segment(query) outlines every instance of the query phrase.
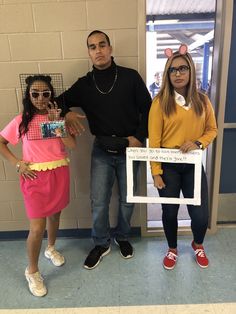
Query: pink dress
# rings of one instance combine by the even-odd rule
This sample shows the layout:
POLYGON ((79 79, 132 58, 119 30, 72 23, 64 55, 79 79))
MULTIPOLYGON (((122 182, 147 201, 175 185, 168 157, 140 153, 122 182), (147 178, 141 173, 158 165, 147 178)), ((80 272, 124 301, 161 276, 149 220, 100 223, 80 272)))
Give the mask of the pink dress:
POLYGON ((21 140, 22 142, 23 160, 31 163, 30 168, 36 172, 37 178, 33 180, 29 179, 24 179, 21 175, 20 182, 21 190, 23 194, 27 215, 31 219, 47 217, 59 212, 67 206, 69 202, 69 197, 70 183, 68 161, 67 155, 64 144, 60 138, 42 139, 40 132, 40 123, 47 121, 47 115, 35 115, 29 126, 29 131, 19 139, 19 126, 23 115, 17 115, 0 133, 0 135, 13 145, 16 145, 21 140))

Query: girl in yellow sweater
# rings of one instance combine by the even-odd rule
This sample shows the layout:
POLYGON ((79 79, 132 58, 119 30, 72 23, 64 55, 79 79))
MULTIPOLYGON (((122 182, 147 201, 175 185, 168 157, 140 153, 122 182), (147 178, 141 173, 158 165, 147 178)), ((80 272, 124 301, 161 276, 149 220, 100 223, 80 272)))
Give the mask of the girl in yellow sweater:
MULTIPOLYGON (((209 99, 207 96, 197 91, 195 67, 186 45, 181 45, 178 51, 174 53, 168 48, 165 52, 168 58, 163 75, 162 85, 160 91, 153 101, 149 115, 149 144, 150 148, 178 148, 182 153, 186 153, 192 150, 199 149, 204 149, 213 141, 217 134, 217 129, 215 117, 213 109, 209 99)), ((194 165, 192 164, 151 162, 151 170, 154 181, 154 185, 158 190, 161 197, 179 197, 181 189, 185 198, 192 198, 194 189, 194 165)), ((208 196, 206 175, 202 166, 201 197, 201 205, 197 206, 192 205, 188 205, 188 210, 191 220, 191 226, 193 234, 192 248, 195 252, 196 257, 196 261, 200 267, 204 268, 208 267, 209 262, 207 258, 202 244, 205 236, 208 224, 208 196)), ((177 248, 177 234, 178 222, 177 217, 179 208, 179 204, 162 204, 162 217, 163 225, 169 248, 167 253, 163 261, 163 266, 167 269, 172 269, 175 267, 178 255, 177 248)))

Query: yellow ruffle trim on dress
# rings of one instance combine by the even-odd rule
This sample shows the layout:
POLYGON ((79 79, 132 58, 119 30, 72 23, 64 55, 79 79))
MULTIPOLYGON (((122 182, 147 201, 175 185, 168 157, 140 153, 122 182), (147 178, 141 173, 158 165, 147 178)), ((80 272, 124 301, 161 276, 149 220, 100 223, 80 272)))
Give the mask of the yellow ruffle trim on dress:
POLYGON ((29 168, 32 170, 39 171, 43 171, 55 169, 62 166, 66 166, 68 165, 70 161, 69 158, 65 158, 63 159, 54 161, 39 163, 33 163, 29 165, 29 168))

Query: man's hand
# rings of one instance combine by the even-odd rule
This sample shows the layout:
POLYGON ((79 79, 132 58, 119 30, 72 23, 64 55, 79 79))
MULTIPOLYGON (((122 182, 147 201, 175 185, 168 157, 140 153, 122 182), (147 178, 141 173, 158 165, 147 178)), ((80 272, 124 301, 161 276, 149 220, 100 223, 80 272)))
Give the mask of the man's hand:
POLYGON ((186 153, 192 150, 200 149, 199 148, 195 143, 191 141, 189 141, 185 142, 184 144, 182 144, 180 148, 179 148, 182 153, 186 153))
POLYGON ((129 147, 142 147, 142 144, 138 139, 133 136, 131 136, 127 137, 127 138, 129 142, 129 147))
POLYGON ((70 133, 70 134, 75 135, 81 135, 85 130, 84 126, 83 125, 80 121, 81 119, 85 119, 87 117, 84 115, 79 114, 75 112, 70 111, 72 112, 68 112, 65 116, 65 119, 66 125, 70 133))

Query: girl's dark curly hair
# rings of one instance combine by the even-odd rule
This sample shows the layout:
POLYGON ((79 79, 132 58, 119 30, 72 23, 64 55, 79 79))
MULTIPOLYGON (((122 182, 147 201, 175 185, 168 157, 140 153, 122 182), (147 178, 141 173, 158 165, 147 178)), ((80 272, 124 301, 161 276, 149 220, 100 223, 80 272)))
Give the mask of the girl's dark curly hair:
POLYGON ((51 92, 51 99, 55 98, 54 97, 54 91, 53 87, 51 83, 52 78, 48 75, 42 75, 38 75, 28 76, 25 80, 26 84, 27 84, 25 92, 23 99, 23 105, 22 120, 19 126, 19 137, 27 133, 29 124, 33 118, 37 110, 33 105, 30 99, 30 88, 34 82, 39 81, 46 83, 48 87, 51 92))

